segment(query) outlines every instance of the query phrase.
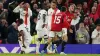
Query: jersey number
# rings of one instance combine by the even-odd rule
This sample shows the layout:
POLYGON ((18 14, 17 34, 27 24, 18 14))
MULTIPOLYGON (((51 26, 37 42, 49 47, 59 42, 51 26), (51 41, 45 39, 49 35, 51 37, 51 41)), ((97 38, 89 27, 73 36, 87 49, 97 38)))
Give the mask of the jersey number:
POLYGON ((59 24, 61 21, 60 22, 61 16, 55 16, 54 22, 55 24, 59 24))

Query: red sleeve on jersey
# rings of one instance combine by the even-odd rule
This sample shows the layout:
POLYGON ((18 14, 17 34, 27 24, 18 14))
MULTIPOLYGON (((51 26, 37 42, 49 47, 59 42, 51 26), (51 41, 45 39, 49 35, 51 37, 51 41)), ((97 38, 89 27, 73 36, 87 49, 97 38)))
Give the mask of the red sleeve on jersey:
POLYGON ((70 24, 74 16, 74 14, 69 12, 69 11, 66 12, 67 18, 67 22, 70 24))
POLYGON ((64 14, 63 23, 63 28, 65 28, 69 29, 70 28, 70 24, 67 22, 67 18, 66 14, 64 14))

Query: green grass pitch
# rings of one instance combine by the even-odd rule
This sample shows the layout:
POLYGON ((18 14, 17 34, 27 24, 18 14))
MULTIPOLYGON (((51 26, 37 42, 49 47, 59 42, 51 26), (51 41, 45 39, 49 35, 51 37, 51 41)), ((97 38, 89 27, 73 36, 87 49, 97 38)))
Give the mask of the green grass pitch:
POLYGON ((100 54, 69 54, 65 55, 55 54, 46 54, 42 55, 38 54, 0 54, 0 56, 100 56, 100 54))

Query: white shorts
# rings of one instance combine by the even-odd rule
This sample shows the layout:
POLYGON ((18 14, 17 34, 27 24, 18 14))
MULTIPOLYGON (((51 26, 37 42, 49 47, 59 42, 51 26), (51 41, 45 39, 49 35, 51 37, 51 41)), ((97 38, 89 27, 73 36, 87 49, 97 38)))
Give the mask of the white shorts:
POLYGON ((66 28, 62 28, 62 31, 58 32, 53 31, 49 31, 49 37, 55 37, 56 34, 58 36, 61 37, 65 35, 67 35, 67 29, 66 28))
POLYGON ((37 30, 38 39, 39 38, 45 37, 43 36, 46 35, 48 36, 48 32, 47 28, 43 28, 42 30, 37 30))

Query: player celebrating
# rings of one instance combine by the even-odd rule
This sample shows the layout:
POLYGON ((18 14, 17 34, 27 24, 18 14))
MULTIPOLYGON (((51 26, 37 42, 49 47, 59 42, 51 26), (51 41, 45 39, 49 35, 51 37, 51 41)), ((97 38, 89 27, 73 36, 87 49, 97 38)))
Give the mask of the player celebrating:
POLYGON ((68 23, 70 24, 72 20, 74 17, 75 4, 71 3, 70 5, 69 3, 68 11, 66 11, 67 19, 68 23))
POLYGON ((32 51, 36 51, 35 50, 34 46, 33 48, 29 48, 29 46, 31 43, 32 37, 25 27, 25 25, 23 23, 23 19, 19 19, 17 23, 18 23, 18 27, 19 35, 19 44, 21 48, 21 54, 26 53, 28 53, 32 51))
POLYGON ((47 23, 46 20, 47 12, 45 8, 47 7, 43 7, 42 11, 41 9, 38 15, 37 20, 36 28, 38 37, 37 42, 38 40, 36 47, 36 54, 37 54, 41 53, 39 51, 40 43, 42 39, 43 36, 45 40, 46 37, 47 39, 47 36, 45 24, 47 23))
MULTIPOLYGON (((58 24, 56 23, 51 26, 56 28, 55 29, 57 29, 58 28, 59 30, 52 30, 56 35, 55 35, 56 37, 55 37, 56 39, 53 41, 53 44, 56 44, 58 46, 59 44, 62 44, 61 53, 60 54, 66 54, 64 53, 65 45, 66 45, 68 39, 68 37, 67 37, 67 29, 69 29, 70 26, 69 23, 67 22, 67 16, 65 12, 66 11, 66 8, 64 7, 61 8, 61 12, 55 15, 55 17, 57 16, 57 17, 59 17, 60 23, 58 24), (62 42, 58 39, 58 37, 63 37, 61 38, 62 42), (59 27, 59 28, 58 27, 59 27)), ((56 19, 56 18, 55 18, 56 19)), ((54 28, 53 28, 54 29, 54 28)))
POLYGON ((61 11, 62 12, 58 13, 59 17, 60 15, 63 20, 63 22, 62 26, 63 24, 62 29, 62 44, 61 42, 62 46, 61 53, 59 54, 66 54, 64 52, 65 46, 67 42, 68 38, 67 33, 67 31, 70 27, 70 25, 67 20, 68 19, 66 13, 65 14, 66 9, 67 8, 63 7, 62 6, 61 11))
POLYGON ((30 33, 30 17, 32 16, 32 12, 30 8, 28 3, 25 3, 23 2, 19 4, 19 5, 12 11, 16 13, 20 12, 20 18, 23 19, 25 26, 29 33, 30 33))
MULTIPOLYGON (((58 22, 55 21, 54 23, 54 21, 55 15, 60 12, 60 10, 56 8, 56 2, 51 2, 51 7, 48 11, 48 15, 47 20, 48 21, 47 24, 48 26, 47 27, 49 31, 49 35, 48 36, 50 37, 48 42, 49 43, 45 44, 45 46, 43 50, 45 50, 47 48, 48 53, 53 53, 51 52, 53 51, 49 50, 51 46, 51 42, 53 39, 53 37, 55 37, 54 31, 53 33, 52 30, 55 30, 51 28, 52 24, 55 23, 59 23, 59 20, 57 18, 58 22), (48 49, 47 47, 48 45, 48 49)), ((59 30, 59 29, 58 28, 58 30, 59 30)))
MULTIPOLYGON (((57 3, 53 2, 51 4, 51 7, 48 11, 48 26, 50 31, 49 32, 49 38, 50 36, 48 43, 49 44, 47 48, 47 50, 49 53, 53 53, 50 49, 51 43, 52 41, 56 43, 57 45, 58 41, 58 37, 62 37, 63 35, 63 38, 61 38, 65 41, 62 42, 62 44, 64 47, 67 41, 64 40, 67 40, 67 29, 69 25, 66 18, 66 14, 62 12, 61 12, 56 8, 56 4, 57 3)), ((63 51, 61 53, 65 54, 63 52, 63 51)), ((64 10, 65 10, 65 9, 64 8, 64 10)), ((63 10, 62 9, 62 11, 63 11, 63 10)))

